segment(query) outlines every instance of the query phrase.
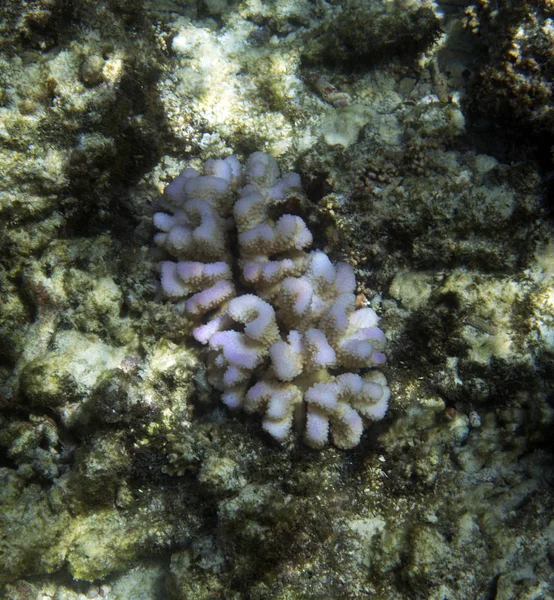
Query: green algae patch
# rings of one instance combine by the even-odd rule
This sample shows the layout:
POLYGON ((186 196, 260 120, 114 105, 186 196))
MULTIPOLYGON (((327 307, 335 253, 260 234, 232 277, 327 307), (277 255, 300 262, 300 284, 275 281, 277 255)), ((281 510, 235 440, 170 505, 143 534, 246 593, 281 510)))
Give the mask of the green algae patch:
POLYGON ((21 478, 7 468, 0 469, 0 555, 0 583, 10 582, 22 576, 36 575, 58 571, 63 566, 71 538, 71 519, 68 512, 56 501, 55 494, 46 494, 40 485, 34 484, 23 488, 21 478))
POLYGON ((54 486, 47 492, 39 484, 23 485, 21 477, 7 469, 1 469, 0 474, 0 530, 4 533, 0 537, 0 584, 12 582, 20 577, 53 573, 67 565, 72 575, 77 579, 90 581, 104 577, 114 571, 129 565, 138 555, 148 535, 149 525, 126 513, 120 514, 114 506, 73 516, 67 506, 68 497, 62 486, 54 486))
POLYGON ((110 432, 103 434, 98 434, 86 445, 81 447, 77 452, 76 461, 75 477, 73 482, 76 496, 80 496, 89 503, 102 504, 113 504, 117 491, 130 467, 130 458, 121 439, 123 434, 115 435, 110 432))
POLYGON ((75 579, 90 581, 102 578, 114 571, 128 566, 132 560, 136 559, 139 551, 145 540, 147 533, 147 527, 137 527, 137 523, 124 518, 115 507, 77 518, 73 528, 74 539, 68 551, 67 560, 69 572, 75 579))
POLYGON ((67 357, 48 352, 45 357, 37 359, 26 366, 21 375, 21 388, 26 398, 35 406, 42 406, 50 408, 61 406, 69 402, 77 400, 79 396, 77 385, 70 371, 67 367, 67 357))

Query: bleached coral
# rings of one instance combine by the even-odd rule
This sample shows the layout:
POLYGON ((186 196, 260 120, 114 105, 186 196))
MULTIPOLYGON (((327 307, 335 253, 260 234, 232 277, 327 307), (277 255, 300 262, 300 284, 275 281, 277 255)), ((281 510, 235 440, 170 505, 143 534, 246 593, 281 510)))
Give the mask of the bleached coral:
POLYGON ((312 244, 312 235, 303 219, 295 215, 279 213, 279 206, 289 194, 301 191, 300 178, 295 172, 281 176, 276 160, 269 155, 255 151, 242 168, 236 157, 206 161, 203 174, 187 167, 165 190, 164 205, 170 212, 154 214, 154 222, 159 231, 154 241, 174 259, 160 262, 161 286, 166 296, 179 303, 191 318, 199 322, 206 313, 209 319, 193 329, 193 338, 207 347, 208 377, 211 384, 222 393, 222 400, 229 408, 264 413, 262 427, 275 439, 282 442, 288 439, 294 424, 303 426, 305 443, 319 449, 331 439, 338 448, 348 449, 359 443, 366 421, 382 419, 387 409, 390 392, 383 374, 373 368, 384 364, 385 335, 377 326, 379 318, 371 308, 356 309, 354 271, 347 263, 333 264, 324 252, 305 250, 312 244), (232 255, 235 239, 239 252, 237 259, 232 255), (240 272, 240 281, 233 281, 233 272, 240 272), (237 288, 249 288, 248 293, 241 293, 237 288))

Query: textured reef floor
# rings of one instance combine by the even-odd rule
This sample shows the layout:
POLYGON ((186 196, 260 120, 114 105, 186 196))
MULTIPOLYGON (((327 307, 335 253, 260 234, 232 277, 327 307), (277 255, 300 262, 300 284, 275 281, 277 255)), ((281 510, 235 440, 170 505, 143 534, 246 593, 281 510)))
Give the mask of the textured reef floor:
POLYGON ((554 188, 554 6, 550 0, 329 2, 232 0, 160 1, 10 0, 0 6, 0 593, 1 599, 213 599, 246 600, 333 599, 525 600, 554 598, 554 242, 551 204, 554 188), (213 386, 202 348, 190 336, 195 323, 161 290, 153 240, 164 189, 186 167, 200 168, 207 159, 235 155, 242 161, 257 150, 276 157, 282 172, 299 172, 303 195, 289 199, 286 209, 301 216, 313 235, 313 247, 354 268, 359 305, 376 311, 388 340, 385 373, 391 394, 385 419, 367 424, 359 444, 348 450, 307 447, 296 434, 280 444, 265 432, 258 418, 228 410, 213 386))

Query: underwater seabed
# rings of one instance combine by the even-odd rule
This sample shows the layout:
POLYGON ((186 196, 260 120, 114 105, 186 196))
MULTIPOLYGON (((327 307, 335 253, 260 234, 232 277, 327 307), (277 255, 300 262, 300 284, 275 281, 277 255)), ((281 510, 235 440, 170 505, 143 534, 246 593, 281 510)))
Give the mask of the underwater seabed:
POLYGON ((22 4, 9 0, 0 7, 0 596, 10 600, 304 599, 523 600, 554 598, 553 442, 554 246, 552 229, 554 9, 550 0, 499 2, 393 0, 335 2, 226 0, 123 2, 36 0, 22 4), (213 234, 198 244, 196 215, 168 207, 167 187, 186 168, 201 170, 207 160, 234 156, 243 165, 254 152, 263 153, 266 168, 299 174, 277 189, 251 178, 260 195, 246 201, 243 226, 234 207, 208 221, 226 244, 220 267, 160 267, 159 262, 186 263, 189 234, 196 263, 208 263, 213 234), (217 271, 231 294, 219 310, 236 316, 211 339, 202 328, 219 309, 209 304, 205 318, 186 311, 190 295, 201 292, 217 271), (269 385, 270 395, 225 395, 244 383, 269 385), (169 242, 162 236, 179 226, 169 242))

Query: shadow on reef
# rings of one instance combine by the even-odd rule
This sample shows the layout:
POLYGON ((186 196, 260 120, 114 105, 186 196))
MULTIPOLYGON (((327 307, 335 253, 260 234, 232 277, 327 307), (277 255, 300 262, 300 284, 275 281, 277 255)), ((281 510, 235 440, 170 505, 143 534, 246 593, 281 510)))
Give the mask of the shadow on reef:
POLYGON ((521 159, 522 154, 536 159, 547 179, 548 189, 552 193, 551 179, 553 170, 554 122, 553 98, 554 61, 552 28, 548 26, 552 15, 551 3, 546 0, 517 0, 513 2, 502 0, 493 5, 483 0, 479 0, 466 9, 464 23, 466 31, 472 35, 477 44, 486 49, 486 53, 470 79, 467 107, 469 130, 474 134, 477 147, 503 160, 521 159))
POLYGON ((427 7, 421 7, 414 10, 407 10, 391 3, 384 9, 378 5, 373 6, 361 3, 353 3, 342 11, 336 19, 312 30, 303 49, 303 64, 307 67, 321 65, 326 65, 348 71, 361 71, 380 63, 398 59, 415 59, 418 55, 431 47, 439 38, 441 33, 440 22, 433 10, 427 7))

